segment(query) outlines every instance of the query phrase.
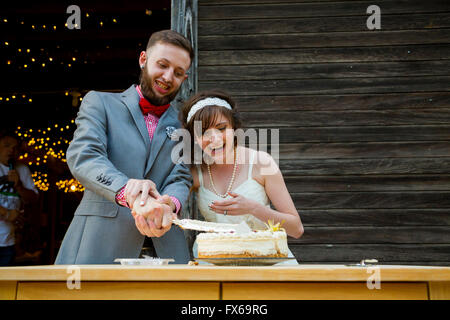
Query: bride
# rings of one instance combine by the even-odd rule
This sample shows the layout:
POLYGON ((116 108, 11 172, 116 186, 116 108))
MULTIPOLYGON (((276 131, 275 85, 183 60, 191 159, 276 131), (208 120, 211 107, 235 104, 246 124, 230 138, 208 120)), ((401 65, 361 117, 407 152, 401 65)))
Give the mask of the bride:
MULTIPOLYGON (((187 101, 180 112, 180 120, 184 128, 190 132, 191 140, 191 171, 193 178, 193 185, 192 189, 198 193, 197 201, 199 210, 206 221, 225 223, 239 223, 244 220, 252 230, 266 230, 266 223, 271 219, 274 224, 280 223, 288 235, 295 238, 301 237, 303 233, 303 227, 301 220, 286 186, 282 175, 275 161, 268 153, 241 146, 236 144, 235 130, 241 126, 234 101, 228 95, 221 91, 215 90, 196 94, 187 101), (201 163, 195 164, 195 154, 201 151, 201 163), (274 209, 269 206, 271 202, 274 209)), ((196 255, 196 244, 194 244, 194 255, 196 255)), ((293 258, 292 253, 288 255, 293 258)))

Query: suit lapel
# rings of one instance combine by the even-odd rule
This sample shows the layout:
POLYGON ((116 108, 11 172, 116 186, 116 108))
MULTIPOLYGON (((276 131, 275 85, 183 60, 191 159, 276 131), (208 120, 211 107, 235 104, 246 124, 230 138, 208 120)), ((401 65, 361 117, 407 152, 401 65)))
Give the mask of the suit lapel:
MULTIPOLYGON (((149 155, 145 171, 145 177, 149 173, 160 150, 168 137, 165 129, 169 126, 177 127, 177 112, 175 108, 171 105, 167 111, 163 114, 161 118, 160 118, 151 143, 150 144, 150 155, 149 155)), ((171 161, 171 159, 167 159, 167 161, 171 161)))
POLYGON ((148 155, 150 144, 149 134, 148 133, 144 118, 139 106, 139 96, 133 84, 131 87, 122 93, 122 97, 123 101, 129 110, 136 125, 144 141, 147 152, 147 158, 148 155))

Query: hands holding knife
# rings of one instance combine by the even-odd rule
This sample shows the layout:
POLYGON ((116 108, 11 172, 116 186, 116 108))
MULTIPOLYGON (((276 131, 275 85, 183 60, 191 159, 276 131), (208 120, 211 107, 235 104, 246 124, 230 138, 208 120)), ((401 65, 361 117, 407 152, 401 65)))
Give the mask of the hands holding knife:
POLYGON ((136 226, 140 233, 149 237, 160 237, 170 230, 172 224, 172 220, 177 218, 175 211, 176 207, 171 198, 167 195, 161 196, 157 190, 155 183, 150 180, 146 180, 130 179, 125 188, 125 198, 130 208, 135 221, 136 226))

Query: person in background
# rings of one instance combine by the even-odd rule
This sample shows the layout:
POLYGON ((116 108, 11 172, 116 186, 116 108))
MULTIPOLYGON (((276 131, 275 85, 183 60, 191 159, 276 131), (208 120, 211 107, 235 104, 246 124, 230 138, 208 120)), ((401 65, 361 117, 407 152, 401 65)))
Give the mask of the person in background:
POLYGON ((38 200, 38 191, 34 184, 29 168, 25 165, 16 161, 17 154, 17 150, 19 142, 13 133, 7 131, 0 133, 0 266, 6 266, 13 265, 15 254, 15 226, 20 220, 22 213, 22 208, 25 203, 32 203, 38 200))

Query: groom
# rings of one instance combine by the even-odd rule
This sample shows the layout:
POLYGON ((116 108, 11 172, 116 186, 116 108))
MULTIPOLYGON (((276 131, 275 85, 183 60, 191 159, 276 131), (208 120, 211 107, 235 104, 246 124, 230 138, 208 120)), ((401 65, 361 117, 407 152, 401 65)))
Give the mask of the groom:
POLYGON ((139 64, 141 69, 140 86, 133 85, 123 93, 111 93, 91 91, 85 96, 76 119, 77 129, 67 151, 67 162, 72 173, 86 189, 62 243, 55 264, 112 264, 115 258, 138 258, 144 241, 144 234, 151 236, 156 253, 161 258, 174 258, 176 263, 187 263, 189 259, 188 247, 182 230, 163 223, 165 217, 179 213, 182 205, 187 199, 192 182, 188 167, 182 164, 176 164, 171 161, 171 152, 176 143, 170 139, 170 134, 181 125, 177 118, 177 110, 169 104, 175 97, 187 75, 194 54, 190 42, 177 32, 165 30, 154 33, 150 38, 146 50, 140 53, 139 64), (136 211, 141 213, 144 205, 152 211, 144 222, 142 216, 135 215, 136 211), (144 232, 141 228, 146 223, 144 232))

